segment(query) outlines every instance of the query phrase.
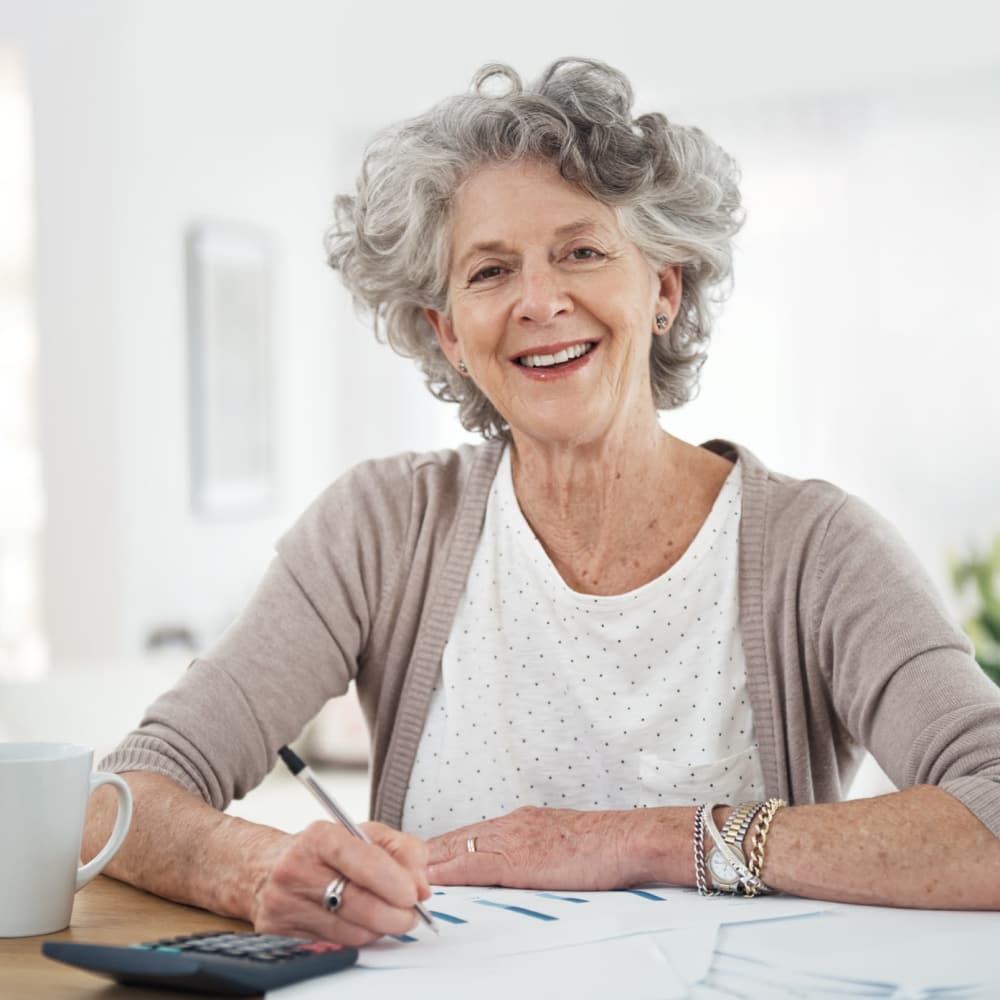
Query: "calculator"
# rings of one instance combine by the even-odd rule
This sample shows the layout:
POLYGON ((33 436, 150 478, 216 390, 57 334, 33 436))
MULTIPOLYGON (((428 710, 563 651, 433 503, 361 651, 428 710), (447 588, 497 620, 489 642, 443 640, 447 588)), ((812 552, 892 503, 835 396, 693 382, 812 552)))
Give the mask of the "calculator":
POLYGON ((218 932, 205 932, 121 947, 63 941, 47 941, 42 944, 42 953, 48 957, 113 979, 125 985, 137 985, 229 996, 252 996, 305 979, 335 972, 355 964, 358 950, 328 942, 266 934, 218 932))

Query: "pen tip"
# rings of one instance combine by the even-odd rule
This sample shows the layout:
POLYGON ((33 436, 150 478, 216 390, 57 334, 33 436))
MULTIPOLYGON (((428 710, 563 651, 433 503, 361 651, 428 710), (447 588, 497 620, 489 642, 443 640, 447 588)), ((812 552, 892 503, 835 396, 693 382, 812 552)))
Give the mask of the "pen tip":
POLYGON ((294 776, 304 769, 305 765, 303 761, 291 749, 286 746, 279 747, 278 754, 294 776))

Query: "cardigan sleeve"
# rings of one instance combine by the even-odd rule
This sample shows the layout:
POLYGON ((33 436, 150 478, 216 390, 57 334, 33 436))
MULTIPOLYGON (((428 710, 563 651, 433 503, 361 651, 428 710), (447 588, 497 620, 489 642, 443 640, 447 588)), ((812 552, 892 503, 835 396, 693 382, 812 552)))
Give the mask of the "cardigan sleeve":
POLYGON ((1000 836, 1000 691, 976 664, 970 642, 949 616, 925 571, 893 527, 859 499, 848 496, 831 517, 820 549, 812 608, 815 654, 829 685, 836 711, 850 732, 869 750, 899 789, 923 783, 939 786, 964 803, 995 835, 1000 836))
POLYGON ((379 478, 368 465, 352 471, 325 490, 278 543, 278 552, 245 610, 204 657, 197 658, 176 685, 153 702, 138 726, 99 766, 108 771, 150 770, 167 775, 220 810, 259 784, 274 764, 278 747, 295 739, 328 699, 345 693, 356 673, 377 612, 390 558, 385 551, 401 533, 399 504, 386 503, 379 478))

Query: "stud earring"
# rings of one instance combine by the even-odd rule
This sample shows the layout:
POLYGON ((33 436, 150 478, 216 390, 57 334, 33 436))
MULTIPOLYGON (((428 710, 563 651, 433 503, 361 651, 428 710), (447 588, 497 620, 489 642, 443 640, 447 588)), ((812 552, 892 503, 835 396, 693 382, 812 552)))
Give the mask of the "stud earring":
POLYGON ((661 332, 667 330, 669 323, 668 317, 664 314, 661 313, 656 315, 655 319, 656 329, 661 332))
POLYGON ((468 369, 463 360, 459 360, 457 367, 460 374, 464 375, 468 375, 468 369))

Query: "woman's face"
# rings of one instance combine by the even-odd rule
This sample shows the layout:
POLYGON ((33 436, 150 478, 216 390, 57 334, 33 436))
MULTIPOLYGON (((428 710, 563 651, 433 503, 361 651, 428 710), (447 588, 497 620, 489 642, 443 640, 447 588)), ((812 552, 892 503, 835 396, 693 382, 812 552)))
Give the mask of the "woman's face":
POLYGON ((457 369, 460 360, 515 433, 543 442, 568 444, 594 441, 637 420, 655 419, 648 362, 656 314, 665 313, 672 321, 680 296, 680 268, 670 267, 659 277, 637 247, 621 233, 614 211, 563 179, 554 166, 522 162, 481 168, 460 188, 453 205, 448 314, 426 311, 447 357, 457 369))

